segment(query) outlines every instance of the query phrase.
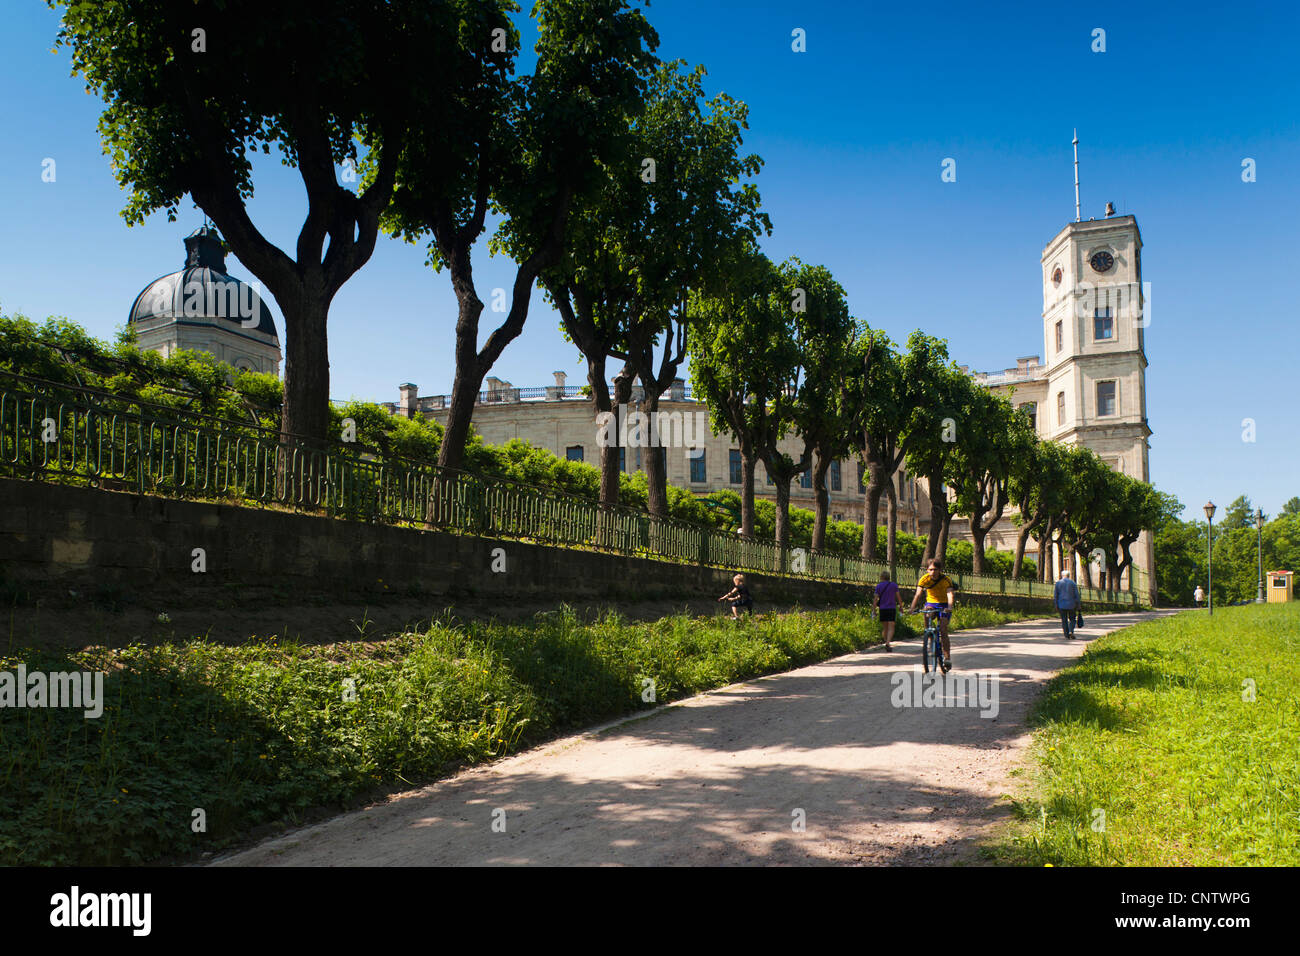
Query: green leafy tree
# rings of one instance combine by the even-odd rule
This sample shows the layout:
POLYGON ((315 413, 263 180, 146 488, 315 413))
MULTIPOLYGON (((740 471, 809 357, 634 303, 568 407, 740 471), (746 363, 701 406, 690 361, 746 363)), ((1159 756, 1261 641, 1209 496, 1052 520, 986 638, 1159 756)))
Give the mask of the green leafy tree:
POLYGON ((878 330, 866 330, 849 346, 855 367, 846 375, 841 404, 851 416, 852 444, 866 469, 864 522, 860 553, 865 560, 878 560, 879 505, 882 495, 888 494, 889 514, 886 544, 887 561, 893 566, 896 562, 897 502, 893 477, 904 461, 907 449, 906 427, 917 399, 911 384, 904 376, 903 365, 888 336, 878 330))
MULTIPOLYGON (((1172 508, 1176 507, 1181 511, 1181 504, 1171 495, 1157 491, 1152 485, 1126 476, 1125 501, 1120 512, 1120 519, 1113 530, 1117 536, 1119 553, 1119 562, 1110 568, 1111 578, 1110 587, 1117 590, 1124 574, 1132 567, 1133 559, 1130 549, 1144 531, 1154 533, 1154 529, 1163 525, 1173 516, 1172 508)), ((1159 565, 1152 572, 1158 573, 1159 565)))
MULTIPOLYGON (((605 433, 619 434, 617 415, 629 399, 633 379, 640 375, 644 393, 643 406, 653 423, 659 396, 672 382, 686 349, 686 317, 682 305, 687 290, 708 287, 728 260, 727 247, 770 228, 753 186, 739 181, 756 173, 762 162, 757 156, 741 157, 738 152, 746 122, 746 105, 721 94, 705 103, 702 66, 684 73, 680 60, 661 65, 650 81, 644 110, 634 117, 625 151, 603 169, 600 185, 575 205, 571 218, 571 237, 557 266, 543 271, 542 280, 561 317, 563 331, 585 356, 596 413, 608 423, 605 433), (605 369, 608 356, 623 360, 611 396, 605 369), (662 361, 656 366, 654 357, 659 338, 664 344, 662 361)), ((656 443, 647 449, 650 512, 664 515, 667 507, 664 450, 656 443)), ((602 449, 602 500, 610 501, 617 483, 619 447, 607 443, 602 449)))
MULTIPOLYGON (((1108 510, 1114 506, 1114 472, 1091 450, 1082 446, 1067 446, 1065 451, 1067 480, 1057 510, 1051 520, 1052 539, 1059 549, 1062 565, 1068 558, 1071 562, 1083 544, 1099 533, 1109 518, 1108 510)), ((1076 579, 1085 585, 1090 582, 1085 567, 1083 575, 1076 574, 1076 579)))
POLYGON ((783 370, 792 341, 787 328, 782 278, 775 265, 754 247, 735 257, 724 281, 711 290, 691 293, 690 308, 694 330, 691 372, 695 392, 707 403, 713 432, 732 434, 738 443, 741 461, 741 536, 752 537, 759 533, 754 488, 759 449, 782 437, 786 426, 776 400, 783 386, 783 370))
POLYGON ((776 542, 779 563, 784 561, 784 551, 790 546, 790 486, 795 477, 811 468, 816 443, 832 441, 842 425, 836 408, 839 387, 833 370, 845 368, 846 345, 854 327, 842 289, 824 266, 808 266, 793 257, 778 268, 779 283, 770 311, 780 322, 764 340, 763 355, 750 358, 751 367, 766 378, 773 426, 764 431, 754 447, 773 483, 776 500, 776 542), (801 435, 803 447, 798 461, 780 449, 779 444, 789 431, 801 435))
POLYGON ((1226 507, 1219 529, 1225 532, 1238 530, 1249 527, 1253 528, 1255 507, 1248 496, 1240 495, 1226 507))
POLYGON ((473 0, 436 4, 407 0, 290 0, 274 3, 222 0, 164 3, 147 0, 106 0, 94 3, 50 0, 52 8, 65 7, 57 45, 71 49, 73 69, 106 104, 98 126, 117 180, 129 195, 123 217, 132 225, 161 209, 173 220, 186 193, 211 218, 235 255, 275 296, 285 324, 284 433, 315 440, 325 438, 329 409, 328 311, 335 293, 371 258, 381 214, 392 196, 398 158, 420 99, 446 97, 460 81, 454 23, 474 5, 473 0), (287 252, 273 244, 250 219, 248 204, 254 193, 251 155, 273 149, 302 176, 307 210, 293 249, 287 252), (358 142, 370 142, 375 176, 359 193, 339 180, 358 162, 358 142))
POLYGON ((1203 521, 1198 527, 1195 523, 1174 520, 1158 528, 1154 535, 1154 555, 1157 574, 1157 600, 1163 606, 1192 606, 1195 587, 1205 584, 1205 529, 1203 521))
POLYGON ((1287 512, 1265 525, 1263 532, 1263 555, 1265 572, 1276 570, 1289 570, 1300 573, 1300 512, 1287 512))
POLYGON ((20 387, 37 388, 50 397, 85 402, 84 394, 52 387, 59 385, 99 391, 95 401, 101 408, 140 412, 147 403, 153 415, 205 415, 236 423, 278 429, 282 394, 280 381, 274 375, 238 370, 203 351, 178 350, 165 357, 154 351, 141 351, 127 332, 112 346, 89 335, 81 326, 63 318, 51 318, 39 325, 22 316, 0 316, 0 370, 42 381, 20 387))
MULTIPOLYGON (((825 267, 805 265, 795 259, 784 266, 787 293, 802 306, 793 315, 798 362, 788 383, 795 399, 790 408, 790 426, 803 442, 801 461, 808 461, 815 498, 814 521, 809 544, 814 550, 823 550, 829 507, 829 492, 825 478, 831 462, 846 455, 852 439, 851 414, 841 382, 853 371, 854 359, 851 343, 863 333, 849 312, 844 290, 825 267)), ((768 461, 775 463, 777 451, 771 447, 768 461)), ((781 498, 778 489, 778 510, 781 498)), ((779 461, 784 466, 784 455, 779 461)))
POLYGON ((1016 462, 1038 440, 1026 417, 1012 408, 1009 402, 983 389, 976 388, 971 395, 968 420, 958 430, 951 471, 956 513, 969 516, 973 542, 972 572, 985 574, 985 543, 987 536, 1001 519, 1008 504, 1008 483, 1016 462))
POLYGON ((1013 577, 1020 578, 1025 564, 1025 553, 1030 536, 1037 537, 1040 543, 1040 552, 1037 569, 1041 578, 1044 573, 1046 542, 1050 537, 1050 521, 1060 506, 1059 500, 1067 480, 1065 448, 1056 442, 1036 442, 1026 448, 1023 454, 1013 461, 1008 480, 1008 496, 1017 509, 1019 528, 1013 562, 1013 577))
POLYGON ((396 174, 396 192, 383 228, 411 242, 427 239, 430 265, 448 269, 458 309, 455 337, 456 371, 439 461, 446 469, 459 467, 482 382, 508 344, 522 333, 535 282, 564 257, 571 213, 602 183, 601 166, 628 155, 631 119, 640 112, 658 38, 640 11, 623 0, 537 0, 533 13, 537 21, 536 66, 530 77, 513 78, 519 35, 507 19, 514 3, 463 1, 471 5, 460 15, 457 50, 465 54, 452 64, 439 63, 438 73, 460 74, 460 83, 449 95, 422 100, 415 135, 396 174), (475 286, 471 256, 493 208, 504 217, 488 247, 508 253, 517 263, 506 317, 480 346, 480 321, 484 306, 475 286))
MULTIPOLYGON (((635 127, 643 154, 636 158, 640 169, 638 203, 643 212, 640 223, 627 234, 628 245, 640 263, 637 275, 644 305, 629 321, 625 348, 610 353, 629 362, 643 388, 643 409, 654 417, 662 395, 670 389, 687 354, 690 324, 689 291, 719 289, 735 256, 743 255, 761 233, 771 234, 771 221, 760 209, 760 196, 750 180, 763 166, 760 156, 740 153, 748 116, 748 106, 722 93, 703 103, 703 67, 684 74, 672 63, 655 78, 650 106, 635 127), (653 160, 653 172, 645 163, 653 160)), ((665 448, 648 448, 647 463, 651 513, 660 514, 667 485, 665 448)))
POLYGON ((944 554, 951 517, 945 478, 950 477, 958 430, 969 426, 972 419, 970 411, 976 385, 948 359, 946 342, 915 331, 909 336, 907 352, 902 356, 901 376, 915 395, 905 429, 906 461, 909 471, 927 480, 931 511, 929 533, 923 561, 944 554))

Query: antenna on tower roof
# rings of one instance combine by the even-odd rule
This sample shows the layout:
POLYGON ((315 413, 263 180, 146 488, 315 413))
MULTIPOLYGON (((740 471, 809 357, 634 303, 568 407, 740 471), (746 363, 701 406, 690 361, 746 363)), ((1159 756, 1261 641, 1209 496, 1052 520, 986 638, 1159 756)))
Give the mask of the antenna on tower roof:
POLYGON ((1081 221, 1081 217, 1079 193, 1079 177, 1078 146, 1077 127, 1074 132, 1073 144, 1074 156, 1074 169, 1075 179, 1074 184, 1076 212, 1076 222, 1081 221))

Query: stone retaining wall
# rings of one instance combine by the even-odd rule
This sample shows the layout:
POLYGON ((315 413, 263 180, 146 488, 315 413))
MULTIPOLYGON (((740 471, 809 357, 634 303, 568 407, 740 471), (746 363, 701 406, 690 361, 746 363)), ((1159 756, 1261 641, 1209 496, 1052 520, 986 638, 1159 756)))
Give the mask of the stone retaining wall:
MULTIPOLYGON (((121 603, 149 602, 181 592, 187 601, 230 602, 243 589, 289 601, 321 596, 352 600, 380 594, 479 600, 632 601, 719 596, 731 587, 731 570, 519 542, 384 526, 295 513, 153 497, 0 478, 0 581, 9 600, 50 603, 108 594, 121 603)), ((746 572, 759 607, 765 604, 839 605, 870 601, 866 587, 746 572)), ((958 595, 961 603, 1047 610, 1047 600, 1004 596, 958 595)))

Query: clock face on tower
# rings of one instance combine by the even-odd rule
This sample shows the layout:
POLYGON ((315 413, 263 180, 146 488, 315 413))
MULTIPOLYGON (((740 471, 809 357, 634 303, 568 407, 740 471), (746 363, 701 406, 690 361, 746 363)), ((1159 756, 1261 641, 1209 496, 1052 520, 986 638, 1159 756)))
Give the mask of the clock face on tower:
POLYGON ((1104 273, 1110 270, 1114 264, 1114 258, 1109 252, 1101 251, 1092 255, 1089 261, 1091 266, 1095 272, 1104 273))

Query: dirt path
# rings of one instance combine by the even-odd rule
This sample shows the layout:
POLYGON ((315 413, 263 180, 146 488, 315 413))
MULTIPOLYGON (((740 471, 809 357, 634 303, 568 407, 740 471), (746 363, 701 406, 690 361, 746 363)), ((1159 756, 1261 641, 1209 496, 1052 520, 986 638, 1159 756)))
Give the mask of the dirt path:
POLYGON ((1057 621, 1032 621, 954 634, 954 675, 997 672, 995 717, 991 696, 955 695, 976 706, 893 706, 901 691, 893 676, 904 671, 909 686, 920 655, 917 642, 896 643, 892 654, 874 650, 731 686, 520 754, 219 859, 215 865, 347 865, 614 864, 647 865, 774 864, 926 864, 974 861, 976 844, 1008 817, 1009 774, 1029 739, 1024 721, 1028 705, 1050 675, 1082 652, 1087 640, 1156 615, 1132 613, 1090 617, 1082 640, 1064 641, 1057 621))

